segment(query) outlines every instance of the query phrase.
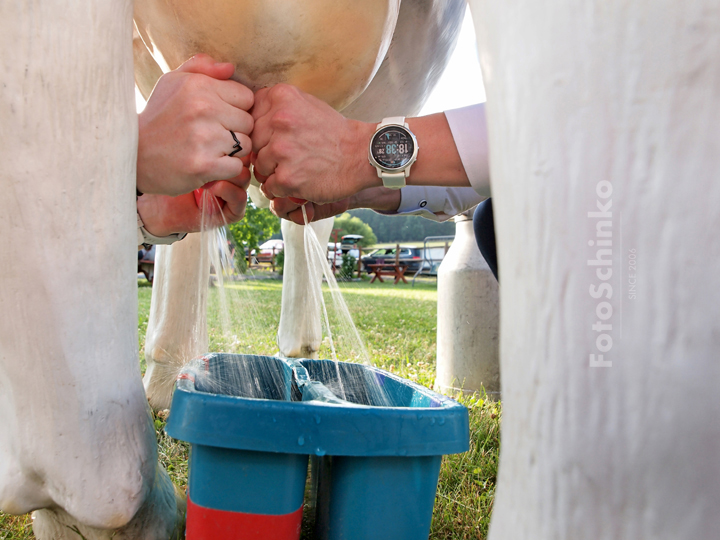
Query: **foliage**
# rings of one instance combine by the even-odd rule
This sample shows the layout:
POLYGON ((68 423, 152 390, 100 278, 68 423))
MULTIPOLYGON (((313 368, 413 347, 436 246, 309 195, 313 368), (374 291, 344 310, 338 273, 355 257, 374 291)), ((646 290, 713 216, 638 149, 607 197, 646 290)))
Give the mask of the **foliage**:
POLYGON ((248 202, 244 218, 239 222, 229 225, 228 227, 237 247, 236 250, 236 260, 242 253, 244 247, 250 250, 257 249, 262 242, 268 239, 274 234, 280 231, 280 220, 270 210, 256 207, 252 202, 248 202))
POLYGON ((237 243, 234 252, 234 262, 236 271, 242 274, 246 273, 248 269, 248 265, 247 254, 245 250, 242 245, 238 246, 237 243))
POLYGON ((377 236, 377 242, 382 243, 388 242, 392 243, 401 242, 420 242, 429 236, 455 235, 455 225, 453 221, 438 222, 417 216, 409 215, 394 216, 380 214, 368 209, 357 209, 348 211, 353 216, 357 217, 369 225, 377 236))
POLYGON ((361 235, 364 237, 358 244, 364 247, 376 244, 377 242, 377 238, 371 227, 364 222, 359 218, 353 216, 347 212, 346 212, 341 215, 336 217, 334 223, 334 228, 339 229, 338 238, 348 234, 356 234, 361 235))
POLYGON ((339 278, 343 280, 347 280, 352 279, 355 272, 357 268, 357 259, 352 256, 348 254, 343 254, 341 264, 339 270, 339 278))
POLYGON ((276 271, 277 271, 279 275, 283 275, 284 271, 284 260, 285 254, 283 249, 275 255, 275 263, 276 271))

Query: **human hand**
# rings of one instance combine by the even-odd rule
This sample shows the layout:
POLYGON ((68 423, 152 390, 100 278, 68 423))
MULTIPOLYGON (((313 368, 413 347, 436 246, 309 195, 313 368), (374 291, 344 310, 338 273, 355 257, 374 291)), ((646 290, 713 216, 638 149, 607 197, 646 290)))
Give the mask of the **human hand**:
MULTIPOLYGON (((401 201, 401 190, 391 189, 380 186, 375 186, 358 192, 352 196, 332 203, 320 204, 308 202, 304 204, 308 222, 316 221, 341 214, 348 210, 360 208, 367 208, 382 213, 391 214, 396 213, 401 201)), ((288 198, 276 198, 271 201, 270 206, 272 212, 279 217, 301 225, 305 224, 302 208, 302 202, 288 198)))
POLYGON ((270 199, 278 197, 296 197, 319 203, 330 203, 340 201, 369 186, 380 182, 374 169, 368 162, 367 155, 369 142, 376 125, 347 119, 324 102, 289 85, 279 84, 259 91, 255 94, 255 105, 252 111, 255 125, 252 136, 255 177, 262 183, 262 191, 270 199))
POLYGON ((235 69, 230 63, 216 63, 210 56, 199 54, 184 63, 177 69, 161 77, 152 93, 144 110, 138 117, 139 127, 137 170, 137 188, 144 194, 178 195, 191 192, 212 181, 237 179, 242 175, 244 164, 239 158, 249 154, 251 147, 249 135, 253 128, 253 117, 247 112, 254 102, 253 93, 241 84, 229 79, 235 69), (229 157, 235 143, 229 130, 236 134, 243 151, 229 157))
POLYGON ((308 202, 304 204, 299 203, 288 198, 276 198, 271 201, 270 206, 271 211, 277 216, 300 225, 305 225, 305 217, 302 211, 303 205, 307 216, 308 223, 320 220, 341 214, 349 209, 350 198, 346 198, 332 203, 323 204, 308 202))
MULTIPOLYGON (((147 231, 156 236, 163 237, 175 233, 201 231, 203 214, 200 197, 194 192, 173 197, 164 195, 145 194, 138 199, 137 208, 147 231)), ((246 167, 239 176, 227 181, 216 181, 205 185, 204 190, 207 194, 204 224, 206 229, 222 226, 239 221, 244 216, 247 200, 247 190, 250 180, 250 172, 246 167)))

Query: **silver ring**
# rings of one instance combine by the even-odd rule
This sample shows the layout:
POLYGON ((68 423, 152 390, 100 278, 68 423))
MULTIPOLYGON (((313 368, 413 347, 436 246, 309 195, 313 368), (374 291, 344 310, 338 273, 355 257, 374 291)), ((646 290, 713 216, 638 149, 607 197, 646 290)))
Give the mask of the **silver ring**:
POLYGON ((243 150, 240 143, 234 132, 230 130, 230 132, 235 142, 233 146, 233 151, 227 156, 232 157, 239 152, 243 150))

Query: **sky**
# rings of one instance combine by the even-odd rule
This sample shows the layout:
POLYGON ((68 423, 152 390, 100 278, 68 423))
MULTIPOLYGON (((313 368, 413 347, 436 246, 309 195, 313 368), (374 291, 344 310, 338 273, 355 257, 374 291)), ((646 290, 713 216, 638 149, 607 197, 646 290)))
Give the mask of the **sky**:
MULTIPOLYGON (((424 115, 465 106, 485 101, 485 93, 477 53, 474 29, 469 9, 467 7, 456 48, 442 76, 422 110, 420 115, 424 115)), ((136 88, 136 99, 137 111, 141 112, 146 104, 136 88)))
POLYGON ((486 101, 485 92, 477 52, 474 28, 468 7, 466 11, 456 48, 444 72, 420 113, 422 115, 430 114, 486 101))

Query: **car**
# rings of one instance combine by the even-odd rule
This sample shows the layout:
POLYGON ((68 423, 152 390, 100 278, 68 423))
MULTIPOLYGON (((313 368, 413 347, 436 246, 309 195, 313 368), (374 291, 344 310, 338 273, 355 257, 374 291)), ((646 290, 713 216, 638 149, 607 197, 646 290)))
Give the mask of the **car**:
MULTIPOLYGON (((368 272, 372 271, 368 265, 375 264, 394 264, 396 260, 396 253, 397 247, 380 248, 362 257, 363 268, 368 272)), ((398 261, 401 266, 406 266, 408 272, 417 272, 420 268, 423 259, 422 254, 422 249, 409 246, 400 246, 398 261)))
POLYGON ((357 249, 360 243, 365 237, 361 235, 352 234, 348 234, 341 237, 341 248, 343 253, 345 253, 352 249, 357 249))
POLYGON ((251 254, 258 263, 271 263, 276 255, 284 249, 284 242, 280 239, 271 239, 260 245, 258 250, 252 250, 251 254))
POLYGON ((338 267, 342 262, 343 256, 346 254, 357 260, 361 256, 358 248, 345 249, 349 247, 344 245, 342 247, 340 243, 332 243, 332 242, 328 244, 327 259, 331 264, 333 263, 338 267))

